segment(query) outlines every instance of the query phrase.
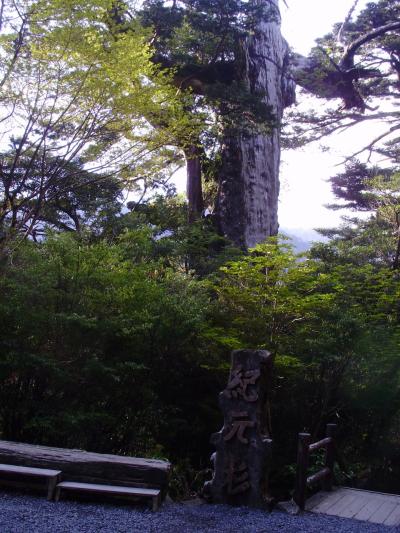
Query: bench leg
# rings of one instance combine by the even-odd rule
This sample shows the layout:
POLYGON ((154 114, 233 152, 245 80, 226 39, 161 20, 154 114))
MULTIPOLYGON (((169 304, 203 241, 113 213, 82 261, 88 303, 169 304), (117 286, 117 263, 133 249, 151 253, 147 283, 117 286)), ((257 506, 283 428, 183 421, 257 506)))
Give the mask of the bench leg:
POLYGON ((154 512, 158 511, 160 504, 160 496, 156 496, 152 498, 152 511, 154 512))
POLYGON ((48 479, 47 488, 47 500, 51 501, 52 500, 54 495, 54 491, 59 480, 59 476, 54 476, 56 477, 50 478, 48 479))
POLYGON ((61 488, 60 487, 56 487, 55 492, 55 493, 54 499, 57 503, 60 499, 61 488))

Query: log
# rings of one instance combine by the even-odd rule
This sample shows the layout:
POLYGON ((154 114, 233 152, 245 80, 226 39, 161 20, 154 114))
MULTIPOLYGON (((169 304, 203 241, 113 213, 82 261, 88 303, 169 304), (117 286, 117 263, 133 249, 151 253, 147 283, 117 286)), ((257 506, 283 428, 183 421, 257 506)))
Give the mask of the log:
POLYGON ((308 486, 312 486, 316 484, 318 482, 331 475, 331 470, 327 467, 323 468, 323 469, 312 475, 307 478, 307 484, 308 486))
POLYGON ((313 452, 323 447, 327 447, 331 442, 332 444, 332 438, 328 437, 312 444, 310 444, 309 449, 310 452, 313 452))
POLYGON ((335 458, 335 438, 337 426, 336 424, 328 424, 326 429, 326 433, 327 439, 330 439, 330 441, 326 448, 325 462, 325 466, 330 470, 330 475, 326 477, 323 481, 322 487, 324 491, 331 491, 333 484, 333 477, 335 458))
POLYGON ((126 486, 137 486, 160 489, 165 497, 171 466, 169 462, 160 460, 97 453, 76 449, 69 449, 57 448, 6 441, 0 441, 0 462, 5 464, 62 470, 63 479, 68 481, 110 483, 126 486))
POLYGON ((309 451, 311 436, 309 433, 299 433, 298 438, 297 468, 296 477, 296 484, 293 498, 301 510, 304 511, 306 498, 307 486, 307 471, 309 463, 309 451))

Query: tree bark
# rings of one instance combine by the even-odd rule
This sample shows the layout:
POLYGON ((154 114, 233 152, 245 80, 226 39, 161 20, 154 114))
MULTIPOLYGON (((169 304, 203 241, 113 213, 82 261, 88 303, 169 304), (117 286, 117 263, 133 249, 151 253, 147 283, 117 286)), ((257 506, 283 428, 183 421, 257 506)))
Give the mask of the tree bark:
MULTIPOLYGON (((217 203, 217 218, 221 232, 238 246, 245 249, 253 246, 278 232, 278 220, 277 216, 279 187, 280 143, 280 126, 284 108, 295 101, 294 83, 290 78, 288 70, 289 58, 289 49, 281 34, 278 0, 269 0, 270 7, 257 24, 252 35, 248 36, 243 43, 244 71, 241 76, 252 95, 262 95, 263 103, 271 107, 276 122, 270 134, 248 134, 241 132, 226 131, 222 151, 222 162, 217 203)), ((264 0, 255 0, 259 6, 266 4, 264 0)))
POLYGON ((185 156, 187 164, 187 196, 189 213, 188 217, 190 223, 201 217, 204 208, 201 175, 202 177, 201 154, 201 149, 195 145, 185 150, 185 156))
POLYGON ((245 82, 251 94, 264 94, 262 101, 270 106, 275 116, 276 123, 271 134, 248 135, 226 130, 222 151, 222 167, 219 179, 219 193, 217 201, 217 216, 221 232, 239 246, 245 249, 253 246, 278 232, 277 212, 278 208, 280 149, 280 126, 284 107, 295 103, 295 85, 298 84, 315 95, 329 99, 337 98, 342 100, 342 109, 356 109, 362 114, 368 107, 358 88, 357 80, 381 77, 382 73, 376 68, 367 68, 355 65, 355 55, 360 47, 379 37, 398 30, 400 26, 398 21, 376 28, 353 41, 345 50, 338 64, 331 60, 323 65, 313 56, 306 58, 297 54, 290 55, 287 44, 281 35, 280 26, 279 0, 253 0, 254 4, 265 8, 264 15, 260 17, 252 35, 247 36, 243 46, 244 68, 238 79, 245 82))

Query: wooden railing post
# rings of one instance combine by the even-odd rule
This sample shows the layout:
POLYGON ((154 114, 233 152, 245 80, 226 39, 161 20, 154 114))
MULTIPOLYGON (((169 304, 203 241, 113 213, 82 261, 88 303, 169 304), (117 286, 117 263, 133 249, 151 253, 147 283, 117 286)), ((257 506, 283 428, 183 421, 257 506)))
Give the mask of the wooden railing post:
POLYGON ((311 435, 308 433, 299 433, 298 440, 297 470, 296 475, 296 485, 293 498, 301 510, 305 509, 307 482, 307 474, 309 459, 309 447, 311 440, 311 435))
POLYGON ((327 444, 326 448, 325 461, 325 467, 329 468, 330 474, 324 478, 322 483, 322 487, 324 491, 331 491, 333 484, 333 474, 335 458, 335 440, 337 424, 328 424, 326 430, 326 437, 331 438, 331 441, 327 444))

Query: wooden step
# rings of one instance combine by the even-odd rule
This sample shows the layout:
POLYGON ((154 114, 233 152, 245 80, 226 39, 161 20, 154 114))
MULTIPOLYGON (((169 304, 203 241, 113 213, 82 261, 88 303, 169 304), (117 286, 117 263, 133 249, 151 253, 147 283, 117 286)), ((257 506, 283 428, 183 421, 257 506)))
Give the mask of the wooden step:
POLYGON ((58 483, 56 487, 55 500, 58 501, 62 490, 67 490, 79 492, 89 492, 125 496, 131 496, 145 498, 152 498, 152 510, 157 511, 159 507, 161 491, 156 489, 148 489, 144 488, 110 485, 74 482, 64 481, 65 482, 58 483))
POLYGON ((8 473, 18 475, 39 477, 43 477, 47 479, 47 499, 51 500, 53 497, 54 490, 62 472, 59 470, 47 469, 34 467, 30 467, 15 465, 4 464, 0 464, 0 473, 8 473))

